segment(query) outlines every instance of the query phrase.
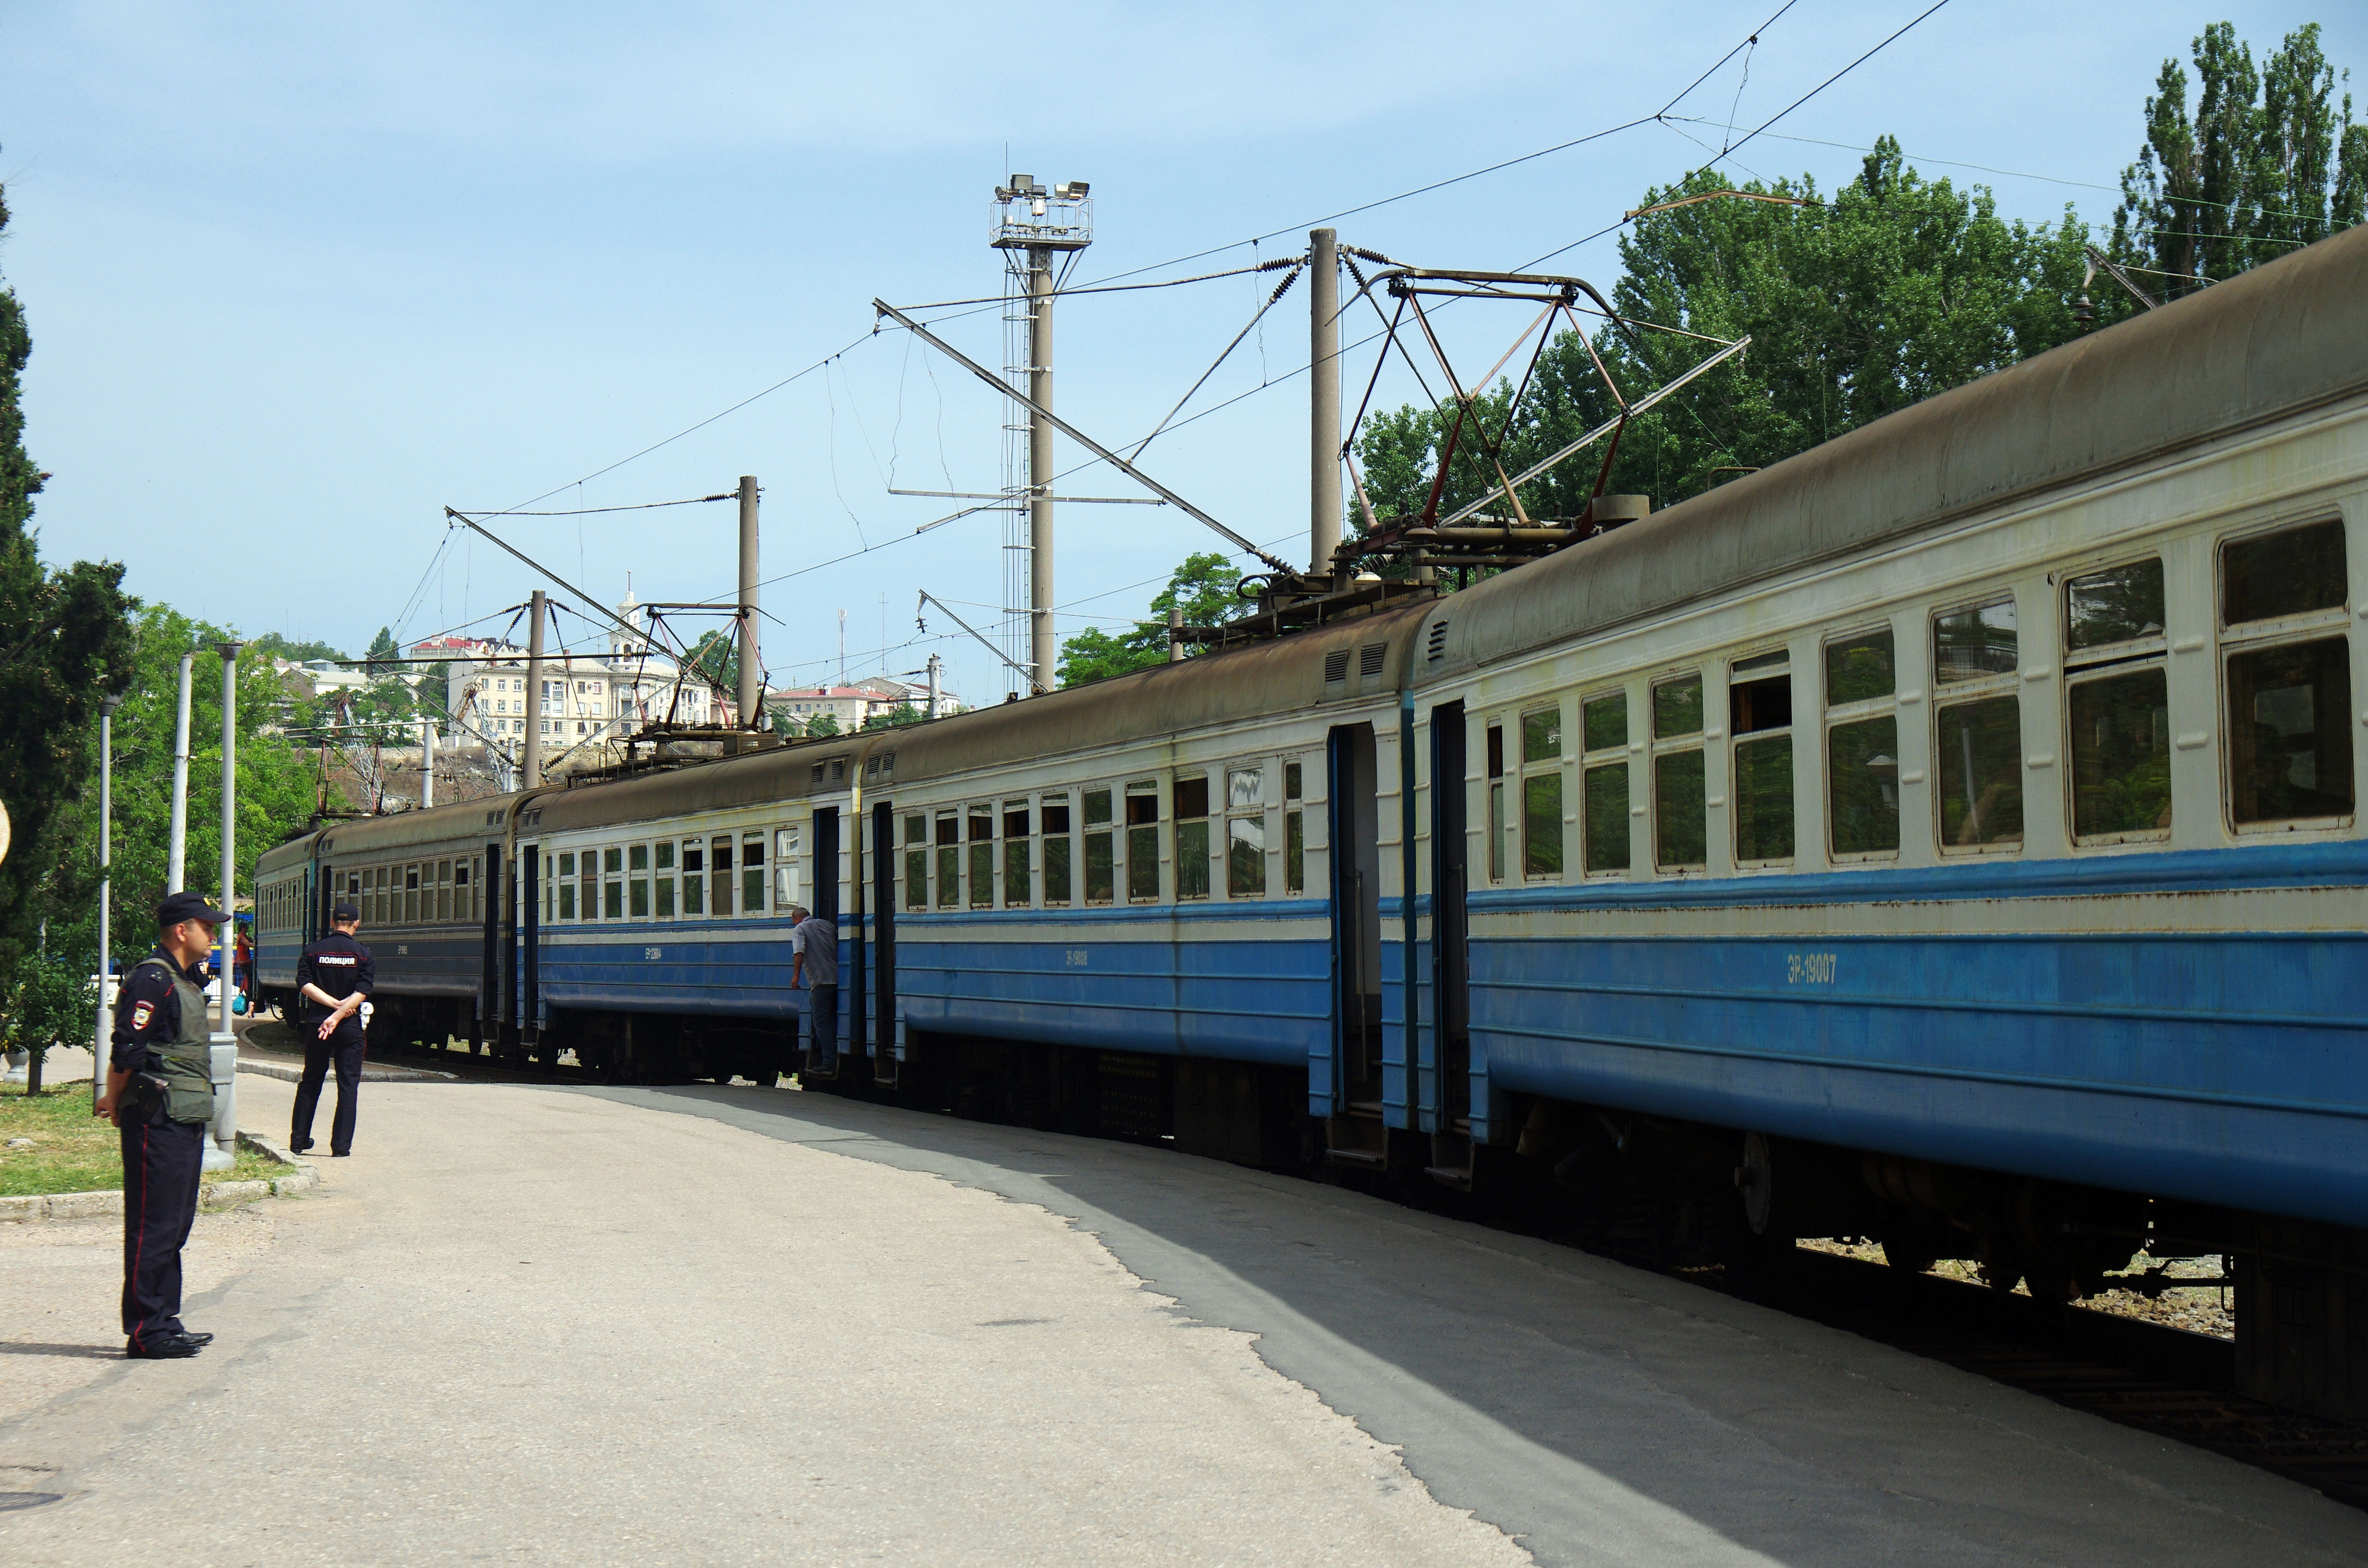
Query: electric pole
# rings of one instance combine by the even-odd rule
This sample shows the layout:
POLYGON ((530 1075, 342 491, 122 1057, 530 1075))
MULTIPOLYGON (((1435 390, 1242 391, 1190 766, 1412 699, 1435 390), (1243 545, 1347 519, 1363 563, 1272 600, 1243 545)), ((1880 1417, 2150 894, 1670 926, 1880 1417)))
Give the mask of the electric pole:
POLYGON ((762 729, 763 691, 760 667, 757 599, 759 543, 758 517, 759 486, 755 476, 741 476, 737 492, 739 518, 738 602, 740 656, 736 694, 742 727, 752 732, 762 729))
POLYGON ((537 588, 531 594, 529 663, 521 771, 521 789, 535 789, 541 784, 541 752, 540 728, 542 710, 542 682, 544 664, 546 600, 545 591, 537 588))
POLYGON ((1338 265, 1336 231, 1326 228, 1312 230, 1309 262, 1311 311, 1311 416, 1310 574, 1328 576, 1341 536, 1342 518, 1338 294, 1338 265))
POLYGON ((1073 181, 1045 188, 1028 175, 1013 175, 996 193, 995 248, 1026 254, 1025 276, 1029 329, 1028 391, 1032 404, 1028 426, 1029 605, 1030 627, 1029 696, 1051 691, 1057 654, 1053 618, 1054 572, 1053 427, 1046 414, 1053 406, 1053 313, 1054 254, 1078 252, 1092 243, 1088 182, 1073 181))

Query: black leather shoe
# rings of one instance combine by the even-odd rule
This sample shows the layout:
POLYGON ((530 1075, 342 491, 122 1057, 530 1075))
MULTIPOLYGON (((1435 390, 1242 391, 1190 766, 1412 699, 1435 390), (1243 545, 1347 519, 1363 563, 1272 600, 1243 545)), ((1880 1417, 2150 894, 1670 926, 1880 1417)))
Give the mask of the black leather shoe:
POLYGON ((126 1358, 164 1359, 187 1358, 198 1356, 203 1344, 193 1336, 185 1334, 155 1338, 143 1347, 136 1342, 127 1341, 126 1358))
POLYGON ((314 1146, 313 1139, 306 1139, 302 1141, 292 1142, 290 1146, 292 1152, 301 1154, 308 1152, 314 1146))
POLYGON ((179 1336, 197 1346, 201 1346, 211 1344, 215 1338, 214 1333, 202 1331, 186 1331, 179 1336))
POLYGON ((350 1157, 351 1150, 333 1150, 332 1156, 336 1158, 350 1157))

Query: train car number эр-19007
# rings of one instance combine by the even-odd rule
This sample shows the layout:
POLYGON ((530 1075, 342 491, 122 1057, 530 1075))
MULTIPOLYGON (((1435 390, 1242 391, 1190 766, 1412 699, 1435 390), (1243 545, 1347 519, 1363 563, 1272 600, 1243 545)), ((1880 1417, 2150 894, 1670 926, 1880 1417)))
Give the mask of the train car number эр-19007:
POLYGON ((1794 953, 1787 955, 1787 978, 1790 984, 1830 984, 1834 983, 1838 967, 1838 955, 1832 952, 1794 953))

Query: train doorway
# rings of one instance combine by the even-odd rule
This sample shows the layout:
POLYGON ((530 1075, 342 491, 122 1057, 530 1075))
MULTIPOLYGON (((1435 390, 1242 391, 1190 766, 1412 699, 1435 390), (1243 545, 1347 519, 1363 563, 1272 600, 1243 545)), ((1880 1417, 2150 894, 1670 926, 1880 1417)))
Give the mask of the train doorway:
MULTIPOLYGON (((841 911, 840 814, 837 807, 817 808, 813 813, 814 863, 812 913, 838 929, 841 911)), ((856 964, 843 966, 839 993, 841 1012, 852 1022, 859 1015, 862 982, 860 953, 856 964)), ((860 1036, 850 1029, 838 1048, 842 1052, 850 1046, 860 1045, 860 1036)), ((816 1027, 837 1028, 837 1020, 815 1020, 816 1027)), ((819 1054, 821 1037, 816 1036, 816 1050, 819 1054)))
POLYGON ((530 1049, 540 1046, 540 923, 543 862, 539 845, 521 845, 518 851, 520 917, 520 959, 521 973, 519 1023, 523 1043, 530 1049))
POLYGON ((1383 1098, 1379 864, 1375 733, 1369 723, 1333 728, 1328 738, 1328 834, 1331 887, 1334 995, 1334 1115, 1370 1120, 1378 1144, 1383 1098))
POLYGON ((1432 875, 1431 971, 1433 1021, 1437 1077, 1432 1104, 1439 1135, 1468 1135, 1470 1116, 1468 856, 1466 812, 1466 729, 1463 703, 1457 701, 1434 706, 1429 724, 1432 875))
POLYGON ((895 949, 894 822, 892 803, 881 801, 871 807, 871 957, 872 971, 871 1017, 875 1022, 873 1065, 876 1083, 892 1085, 895 1077, 895 949))

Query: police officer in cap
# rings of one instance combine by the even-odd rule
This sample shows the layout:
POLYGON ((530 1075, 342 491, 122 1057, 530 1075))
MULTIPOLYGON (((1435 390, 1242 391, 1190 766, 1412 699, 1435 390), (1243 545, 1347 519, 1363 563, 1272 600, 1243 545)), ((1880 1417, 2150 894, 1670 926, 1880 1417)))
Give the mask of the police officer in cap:
POLYGON ((356 939, 360 913, 353 904, 340 901, 331 909, 333 934, 309 946, 300 959, 296 978, 311 1035, 305 1041, 305 1064, 294 1102, 290 1146, 300 1153, 313 1148, 312 1127, 324 1078, 334 1061, 339 1093, 330 1138, 333 1156, 349 1155, 356 1128, 358 1090, 367 1040, 359 1013, 374 988, 374 960, 370 949, 356 939))
POLYGON ((108 1081, 94 1113, 109 1117, 120 1131, 124 1183, 125 1282, 120 1309, 129 1356, 135 1358, 180 1358, 195 1356, 213 1335, 188 1332, 179 1317, 182 1280, 181 1252, 196 1215, 205 1141, 215 1106, 211 1080, 208 1013, 201 982, 217 926, 232 918, 197 892, 169 894, 158 907, 159 946, 135 967, 120 990, 114 1017, 108 1081))

